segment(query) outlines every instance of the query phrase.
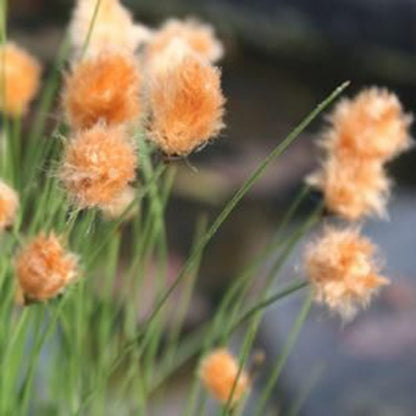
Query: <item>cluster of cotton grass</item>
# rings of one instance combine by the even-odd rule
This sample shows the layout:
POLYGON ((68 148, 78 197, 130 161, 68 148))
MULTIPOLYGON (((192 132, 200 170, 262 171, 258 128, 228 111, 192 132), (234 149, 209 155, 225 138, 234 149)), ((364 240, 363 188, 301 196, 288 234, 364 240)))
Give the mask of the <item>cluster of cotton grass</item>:
MULTIPOLYGON (((154 31, 134 22, 131 15, 118 0, 79 0, 74 10, 70 28, 72 52, 68 70, 64 73, 64 86, 61 96, 62 107, 69 132, 64 138, 64 149, 61 163, 56 172, 76 211, 97 208, 110 218, 119 217, 129 208, 137 194, 135 186, 138 163, 137 147, 134 138, 139 132, 144 131, 149 140, 167 157, 185 157, 217 136, 223 127, 224 99, 221 89, 221 71, 213 64, 223 56, 222 44, 216 39, 212 28, 195 20, 169 20, 159 30, 154 31)), ((79 277, 79 257, 66 250, 65 235, 59 236, 53 231, 41 231, 18 250, 14 262, 18 301, 24 304, 47 301, 62 293, 67 286, 79 277)), ((5 89, 1 103, 1 111, 11 117, 22 117, 40 87, 40 63, 24 50, 10 42, 2 46, 5 89)), ((232 356, 225 352, 206 358, 201 369, 201 378, 220 401, 226 402, 239 368, 232 356)), ((0 229, 12 228, 19 208, 19 195, 13 188, 1 180, 0 185, 0 229)), ((235 400, 240 399, 246 389, 247 377, 244 373, 237 386, 235 400)))
MULTIPOLYGON (((63 83, 59 96, 57 133, 46 140, 62 143, 57 160, 49 160, 46 146, 36 153, 37 143, 22 152, 13 141, 18 139, 6 127, 16 123, 25 116, 41 85, 41 66, 37 59, 12 42, 3 43, 0 50, 1 110, 9 139, 2 138, 0 192, 0 240, 5 243, 5 259, 0 258, 6 277, 10 269, 13 277, 11 286, 2 276, 2 287, 12 287, 19 305, 50 305, 58 297, 69 298, 68 287, 78 281, 77 302, 69 314, 76 316, 75 333, 84 327, 82 311, 90 313, 100 338, 106 333, 104 318, 96 319, 102 312, 113 318, 108 335, 120 320, 117 303, 110 305, 109 312, 102 306, 79 306, 86 296, 83 283, 96 254, 108 241, 90 237, 97 211, 103 224, 115 224, 105 236, 121 235, 120 224, 138 215, 135 209, 142 194, 155 192, 156 181, 148 180, 148 190, 142 189, 147 167, 141 165, 140 145, 145 144, 154 159, 165 162, 187 157, 217 137, 224 127, 224 98, 221 87, 221 70, 215 65, 223 54, 223 47, 210 26, 194 20, 169 20, 156 31, 135 22, 130 12, 117 0, 77 0, 69 29, 71 47, 69 63, 62 73, 63 83), (20 170, 26 151, 39 155, 34 172, 48 171, 39 184, 39 196, 33 184, 17 181, 20 170)), ((360 234, 360 220, 371 215, 385 216, 391 182, 386 176, 384 164, 410 147, 409 133, 410 117, 404 113, 397 98, 385 90, 373 88, 364 91, 352 100, 345 99, 338 104, 329 119, 330 124, 320 141, 325 153, 320 170, 307 180, 310 184, 322 190, 326 208, 352 224, 344 227, 326 226, 322 236, 308 247, 305 263, 315 298, 347 319, 352 317, 360 306, 368 304, 373 294, 389 281, 381 275, 375 246, 360 234)), ((227 295, 206 336, 199 347, 202 353, 196 378, 222 406, 225 414, 231 414, 243 401, 253 383, 253 372, 244 368, 259 323, 258 312, 281 297, 305 286, 303 282, 268 298, 271 280, 264 286, 259 302, 238 316, 248 290, 242 278, 227 295), (227 349, 228 337, 241 323, 254 316, 245 344, 246 350, 237 358, 227 349), (241 289, 241 300, 227 304, 241 289), (217 346, 220 333, 225 340, 217 346)), ((158 360, 161 340, 155 318, 180 281, 190 275, 195 261, 223 222, 271 161, 281 154, 279 145, 243 185, 212 225, 177 278, 155 304, 144 333, 131 334, 131 323, 136 321, 135 304, 121 325, 131 337, 123 348, 116 339, 115 359, 94 374, 92 391, 81 400, 72 398, 73 413, 80 414, 126 356, 135 350, 132 359, 144 359, 151 363, 158 360)), ((156 245, 151 239, 153 227, 162 234, 160 211, 162 203, 157 198, 149 203, 149 228, 131 227, 144 233, 151 249, 140 247, 146 260, 156 245)), ((36 338, 35 353, 30 357, 29 376, 19 390, 23 409, 27 409, 35 361, 42 342, 36 338)), ((70 381, 79 388, 72 371, 80 371, 82 336, 77 335, 73 344, 75 359, 69 361, 70 381)), ((110 243, 108 270, 100 270, 98 274, 109 274, 111 298, 119 260, 110 243)), ((11 400, 7 384, 0 381, 0 411, 8 412, 11 400)), ((12 354, 27 315, 23 314, 16 334, 5 349, 4 362, 12 354)), ((307 120, 311 119, 342 92, 342 87, 330 95, 307 120)), ((133 259, 125 276, 139 274, 136 266, 147 266, 133 259)), ((140 395, 150 376, 138 374, 140 395)), ((167 369, 175 368, 170 357, 172 346, 167 342, 167 369)), ((124 292, 139 290, 126 276, 124 292)), ((114 347, 107 344, 100 358, 104 363, 114 347)), ((62 332, 68 330, 68 317, 62 317, 62 332)), ((188 409, 196 409, 194 391, 188 409)), ((184 348, 187 358, 199 350, 189 350, 184 348)), ((278 380, 272 375, 268 392, 278 380)), ((126 383, 135 378, 129 369, 126 383)), ((142 415, 145 400, 140 396, 142 415)), ((120 243, 114 239, 117 255, 120 243)), ((104 292, 104 284, 98 283, 99 289, 104 292)), ((261 401, 258 414, 262 413, 263 405, 261 401)), ((289 135, 286 144, 295 138, 289 135)))
MULTIPOLYGON (((17 282, 17 298, 23 302, 46 300, 59 294, 76 275, 76 258, 71 254, 65 252, 63 243, 52 232, 48 235, 42 233, 34 239, 16 255, 15 264, 15 270, 17 282)), ((12 42, 7 43, 1 46, 0 53, 4 68, 0 77, 4 87, 0 102, 0 107, 3 113, 12 118, 22 117, 28 110, 30 103, 34 98, 39 88, 40 83, 41 65, 33 56, 12 42)), ((13 227, 18 215, 20 194, 2 179, 0 179, 0 231, 13 227)))
POLYGON ((116 0, 104 0, 98 9, 93 31, 88 39, 89 26, 95 3, 90 1, 80 1, 75 10, 70 30, 73 47, 73 58, 70 71, 66 76, 63 102, 67 120, 75 136, 68 140, 66 153, 60 175, 65 186, 76 202, 82 208, 98 206, 110 215, 119 214, 127 207, 134 195, 129 189, 135 178, 135 171, 138 167, 132 136, 140 129, 145 129, 148 137, 167 156, 186 156, 209 140, 217 136, 223 125, 222 121, 224 100, 221 90, 219 69, 210 62, 221 58, 221 45, 215 38, 211 28, 192 21, 168 21, 160 30, 153 32, 142 26, 134 23, 130 15, 116 0))
POLYGON ((308 182, 322 191, 326 208, 350 224, 341 227, 326 226, 321 237, 309 246, 306 255, 306 268, 316 293, 317 300, 328 305, 330 309, 339 313, 347 320, 353 318, 360 307, 368 305, 372 295, 390 281, 380 274, 380 266, 376 248, 367 238, 360 235, 360 225, 365 218, 374 216, 387 217, 387 204, 392 184, 385 171, 385 164, 410 147, 411 143, 409 132, 411 117, 404 112, 396 95, 384 89, 374 87, 362 91, 353 99, 344 99, 338 104, 329 118, 329 125, 319 144, 325 152, 319 171, 308 178, 308 182))
MULTIPOLYGON (((224 99, 221 90, 219 69, 210 63, 222 56, 221 44, 215 39, 212 29, 193 21, 168 21, 160 30, 155 32, 134 23, 129 12, 116 0, 102 0, 89 38, 88 34, 97 3, 90 0, 80 0, 75 9, 70 30, 73 51, 69 69, 65 76, 62 105, 70 132, 65 139, 64 155, 58 174, 75 207, 80 210, 97 207, 110 217, 119 217, 134 200, 136 193, 133 187, 138 167, 137 149, 133 138, 141 129, 146 129, 148 137, 168 156, 186 156, 197 148, 218 135, 222 125, 224 99)), ((57 239, 53 233, 48 237, 40 234, 17 259, 16 271, 23 294, 36 300, 44 300, 54 296, 73 280, 74 262, 65 262, 57 239), (43 278, 47 287, 46 279, 56 279, 51 290, 30 287, 43 284, 38 268, 39 262, 44 266, 43 278), (51 241, 57 250, 48 249, 51 241), (40 251, 35 249, 43 244, 45 249, 40 251), (23 262, 33 264, 33 267, 23 266, 23 262), (55 273, 55 266, 61 270, 55 273)), ((6 93, 4 111, 13 115, 25 111, 39 84, 39 66, 35 60, 11 43, 6 46, 6 93)), ((5 226, 10 225, 17 203, 17 195, 3 183, 2 192, 9 202, 2 211, 1 223, 5 226)))

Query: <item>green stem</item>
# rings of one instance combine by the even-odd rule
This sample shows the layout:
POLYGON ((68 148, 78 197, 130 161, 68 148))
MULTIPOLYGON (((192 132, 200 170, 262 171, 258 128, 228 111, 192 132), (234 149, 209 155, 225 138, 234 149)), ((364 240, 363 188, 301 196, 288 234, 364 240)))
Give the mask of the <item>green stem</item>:
POLYGON ((92 19, 91 19, 84 45, 82 51, 81 58, 83 58, 84 57, 86 53, 92 36, 94 25, 97 19, 98 15, 98 14, 102 0, 97 0, 93 13, 92 19))
POLYGON ((260 398, 255 415, 259 416, 265 413, 267 402, 276 384, 290 354, 297 340, 301 330, 308 315, 310 310, 313 298, 313 292, 311 289, 305 300, 302 308, 298 315, 293 327, 286 341, 281 354, 275 365, 267 383, 260 398))

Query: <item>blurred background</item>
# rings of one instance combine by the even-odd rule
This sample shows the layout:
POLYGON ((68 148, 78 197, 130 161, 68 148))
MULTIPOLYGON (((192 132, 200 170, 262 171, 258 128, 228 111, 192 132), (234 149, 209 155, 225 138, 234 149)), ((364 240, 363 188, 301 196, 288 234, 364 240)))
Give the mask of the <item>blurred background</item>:
MULTIPOLYGON (((225 45, 226 55, 222 62, 224 92, 227 98, 227 128, 220 139, 202 153, 192 156, 188 164, 180 164, 174 199, 168 212, 172 270, 186 258, 197 214, 202 210, 213 215, 271 149, 323 98, 335 87, 347 79, 353 83, 346 94, 351 95, 365 86, 385 86, 397 92, 408 111, 416 110, 416 0, 125 0, 138 21, 156 27, 169 17, 195 17, 213 24, 225 45)), ((416 154, 413 150, 389 166, 397 186, 390 207, 390 222, 370 222, 364 229, 381 247, 386 256, 386 272, 394 282, 370 309, 346 327, 319 308, 314 309, 276 390, 270 415, 286 415, 296 399, 305 398, 301 414, 307 416, 338 415, 414 416, 416 409, 414 388, 416 381, 416 154)), ((189 327, 197 325, 209 316, 228 284, 249 258, 276 228, 283 213, 301 185, 304 177, 318 162, 313 142, 324 123, 321 117, 267 173, 228 222, 209 248, 200 273, 198 291, 189 327)), ((9 35, 41 58, 46 66, 50 65, 62 39, 73 5, 70 0, 14 0, 10 2, 9 35)), ((296 298, 267 311, 257 343, 271 364, 278 354, 295 316, 299 303, 296 298)), ((169 405, 161 414, 174 415, 192 371, 191 365, 163 400, 169 405)), ((299 264, 299 252, 295 252, 286 269, 288 277, 299 264)), ((262 372, 267 373, 268 361, 262 372)))

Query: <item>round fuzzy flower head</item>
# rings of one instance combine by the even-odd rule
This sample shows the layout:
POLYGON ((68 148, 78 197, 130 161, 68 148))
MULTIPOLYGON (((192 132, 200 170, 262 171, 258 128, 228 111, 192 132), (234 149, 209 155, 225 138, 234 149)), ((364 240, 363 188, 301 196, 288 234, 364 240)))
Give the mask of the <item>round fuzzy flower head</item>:
POLYGON ((78 132, 75 136, 67 142, 64 158, 59 175, 67 191, 79 207, 84 208, 97 206, 102 207, 112 203, 123 194, 131 181, 135 179, 135 172, 137 161, 134 144, 127 138, 125 129, 121 127, 109 127, 99 124, 90 129, 78 132))
POLYGON ((249 378, 244 371, 241 372, 236 384, 236 378, 238 375, 239 367, 237 362, 233 355, 229 353, 226 349, 217 349, 205 357, 202 361, 199 370, 199 376, 203 384, 212 395, 219 401, 224 404, 228 402, 235 383, 233 396, 230 402, 235 405, 241 400, 249 388, 249 378))
POLYGON ((216 68, 203 61, 193 53, 187 53, 178 59, 169 67, 154 73, 149 87, 149 97, 151 112, 149 127, 149 136, 167 156, 185 156, 194 150, 203 145, 218 134, 223 127, 222 117, 224 112, 223 107, 225 101, 220 87, 220 71, 216 68))
POLYGON ((141 103, 140 98, 141 78, 137 61, 133 55, 118 53, 107 52, 94 57, 81 61, 74 65, 70 74, 66 77, 63 103, 70 126, 75 129, 88 128, 102 120, 109 125, 115 125, 138 120, 141 115, 141 103))
POLYGON ((53 233, 49 234, 41 233, 31 242, 21 249, 15 260, 15 271, 20 293, 27 302, 44 301, 55 297, 61 293, 70 283, 74 281, 77 275, 77 260, 76 256, 66 251, 60 239, 53 233))
POLYGON ((2 92, 0 90, 0 110, 10 116, 17 117, 23 114, 27 111, 29 105, 38 90, 40 81, 41 67, 37 60, 25 51, 14 44, 10 42, 0 47, 0 61, 2 68, 4 62, 4 68, 0 72, 0 82, 2 92))
POLYGON ((362 219, 363 217, 376 215, 380 217, 386 217, 386 206, 389 194, 391 184, 384 171, 383 165, 377 161, 370 160, 368 161, 357 160, 353 158, 342 158, 332 157, 325 161, 322 166, 321 171, 310 176, 306 181, 311 185, 321 190, 324 196, 325 204, 329 211, 338 215, 349 221, 356 221, 362 219))
POLYGON ((410 146, 411 141, 409 131, 409 127, 411 123, 411 117, 403 112, 402 106, 396 95, 387 90, 374 87, 363 91, 351 100, 343 99, 336 107, 330 119, 331 126, 323 140, 323 146, 333 150, 337 154, 347 154, 351 156, 362 158, 374 158, 383 161, 392 159, 410 146))
POLYGON ((0 180, 0 231, 12 225, 15 219, 19 205, 19 199, 16 191, 11 188, 7 184, 0 180))
MULTIPOLYGON (((129 11, 124 8, 119 0, 101 0, 97 14, 95 18, 94 23, 86 52, 88 56, 95 55, 105 50, 124 50, 132 53, 138 48, 140 44, 146 42, 151 36, 149 29, 142 25, 134 24, 132 17, 129 11)), ((72 45, 76 56, 81 56, 83 52, 97 4, 97 0, 78 0, 75 8, 70 26, 70 33, 72 45)))
POLYGON ((211 62, 217 62, 223 55, 223 48, 221 43, 215 36, 214 30, 210 25, 201 23, 193 19, 189 19, 182 21, 175 19, 169 19, 153 37, 147 48, 147 57, 150 59, 157 59, 158 55, 162 55, 168 46, 174 41, 178 40, 182 42, 201 57, 211 62))
POLYGON ((337 312, 346 320, 353 318, 360 307, 367 306, 373 295, 381 287, 389 283, 387 279, 379 275, 379 269, 374 259, 376 248, 369 240, 361 236, 356 228, 337 229, 328 227, 317 241, 310 244, 306 251, 305 260, 305 268, 314 289, 317 301, 325 304, 333 311, 337 312))

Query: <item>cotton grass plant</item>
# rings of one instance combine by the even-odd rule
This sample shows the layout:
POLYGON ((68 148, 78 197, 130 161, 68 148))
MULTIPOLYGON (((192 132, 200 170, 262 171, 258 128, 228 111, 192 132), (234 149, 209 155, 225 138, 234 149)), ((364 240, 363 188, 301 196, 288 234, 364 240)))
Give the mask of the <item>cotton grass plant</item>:
POLYGON ((388 280, 379 276, 372 243, 359 234, 362 217, 384 212, 390 183, 385 177, 384 163, 409 146, 408 129, 410 122, 394 95, 383 90, 370 90, 354 100, 345 100, 338 104, 323 137, 324 156, 321 170, 310 177, 280 223, 273 237, 232 281, 209 320, 186 335, 182 331, 194 290, 205 248, 271 163, 276 163, 298 136, 343 93, 348 83, 340 85, 292 130, 255 169, 213 220, 202 217, 196 222, 194 239, 188 257, 172 282, 167 277, 169 253, 165 215, 175 178, 175 164, 212 141, 224 127, 225 98, 221 90, 221 72, 215 65, 224 50, 211 27, 193 20, 170 20, 157 31, 135 22, 129 12, 116 0, 77 0, 67 36, 46 79, 40 83, 40 62, 7 38, 7 2, 1 2, 1 99, 2 123, 0 180, 0 415, 163 414, 163 391, 177 371, 187 362, 197 363, 181 415, 206 415, 208 395, 217 401, 219 415, 242 414, 251 389, 260 391, 254 414, 263 415, 281 372, 315 298, 348 319, 369 302, 372 294, 388 280), (266 383, 260 386, 255 379, 253 345, 266 307, 302 289, 305 299, 288 338, 276 357, 267 357, 269 371, 259 368, 266 376, 266 383), (278 285, 279 272, 288 256, 309 229, 323 221, 324 207, 354 223, 325 229, 321 240, 311 243, 305 255, 305 277, 294 277, 287 286, 278 285), (323 202, 289 235, 283 232, 311 193, 311 186, 323 190, 323 202), (151 274, 156 293, 144 318, 138 318, 145 300, 144 281, 151 274), (238 329, 243 336, 238 350, 230 353, 230 339, 238 329), (23 123, 36 93, 38 97, 31 126, 23 123), (57 115, 54 127, 45 125, 51 113, 57 115))

